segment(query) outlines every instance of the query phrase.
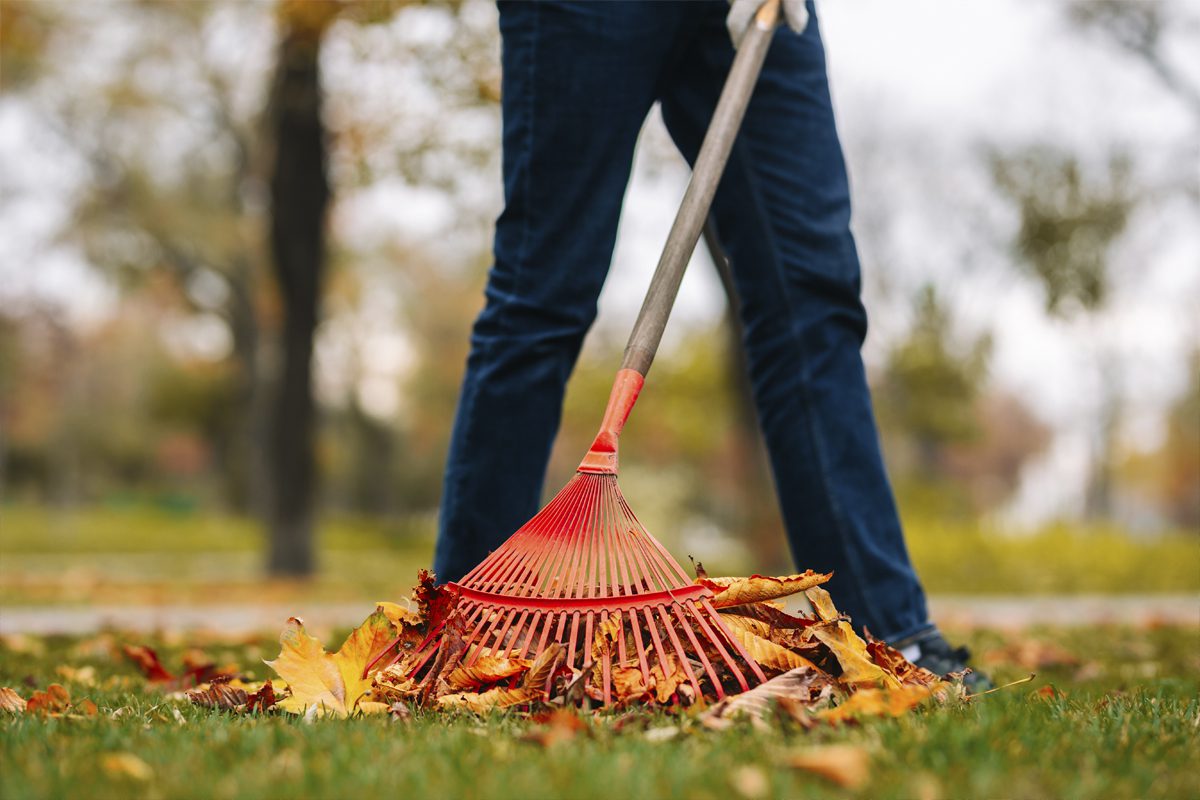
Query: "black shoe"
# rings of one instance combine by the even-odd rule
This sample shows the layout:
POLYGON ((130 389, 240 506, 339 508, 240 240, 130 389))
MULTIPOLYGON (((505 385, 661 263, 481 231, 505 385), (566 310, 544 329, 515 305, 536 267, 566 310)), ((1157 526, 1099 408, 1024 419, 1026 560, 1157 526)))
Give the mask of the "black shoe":
POLYGON ((995 686, 986 674, 970 669, 970 651, 964 646, 953 648, 949 645, 939 631, 935 629, 890 644, 893 648, 899 651, 914 664, 942 676, 953 673, 966 673, 963 677, 963 683, 968 692, 973 694, 991 689, 995 686))

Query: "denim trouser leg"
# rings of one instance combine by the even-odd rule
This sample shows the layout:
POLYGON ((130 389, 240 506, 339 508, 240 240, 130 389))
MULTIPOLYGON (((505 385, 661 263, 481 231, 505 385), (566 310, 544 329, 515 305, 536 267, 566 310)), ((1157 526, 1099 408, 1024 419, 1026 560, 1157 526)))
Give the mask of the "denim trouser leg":
MULTIPOLYGON (((850 228, 849 186, 828 91, 823 49, 815 16, 802 37, 781 29, 776 36, 713 207, 719 235, 728 252, 740 297, 753 387, 794 559, 800 567, 836 572, 829 588, 840 608, 877 635, 894 640, 929 628, 924 594, 911 566, 881 455, 860 349, 866 330, 866 315, 860 301, 860 267, 850 228)), ((719 14, 703 24, 662 98, 664 117, 675 140, 689 160, 694 157, 733 54, 719 14)))
MULTIPOLYGON (((668 127, 684 155, 693 160, 733 55, 722 21, 728 5, 719 3, 502 3, 505 210, 498 221, 486 306, 476 323, 447 465, 435 568, 444 581, 459 578, 536 512, 551 444, 558 427, 562 396, 608 267, 636 136, 651 103, 661 98, 668 127)), ((753 385, 793 553, 799 566, 836 572, 831 589, 840 607, 879 636, 896 639, 928 628, 923 592, 910 565, 883 465, 859 350, 867 326, 859 295, 859 265, 849 227, 849 192, 828 93, 822 46, 815 20, 802 38, 782 29, 776 38, 713 208, 720 237, 730 253, 742 306, 753 385)))
POLYGON ((620 210, 638 133, 656 95, 656 85, 675 33, 661 24, 667 7, 636 4, 501 3, 504 209, 498 220, 484 309, 475 324, 446 467, 434 567, 440 580, 457 580, 536 513, 551 447, 558 429, 564 390, 585 334, 596 314, 596 302, 610 263, 620 210))

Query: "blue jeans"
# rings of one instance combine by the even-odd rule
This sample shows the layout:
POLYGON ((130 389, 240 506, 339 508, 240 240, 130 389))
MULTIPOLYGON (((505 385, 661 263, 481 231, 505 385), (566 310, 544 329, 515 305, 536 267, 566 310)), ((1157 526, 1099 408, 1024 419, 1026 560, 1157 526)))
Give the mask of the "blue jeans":
MULTIPOLYGON (((686 159, 694 160, 734 54, 724 24, 727 2, 591 3, 501 2, 504 208, 498 220, 485 306, 475 324, 445 475, 435 567, 440 580, 457 580, 536 513, 564 393, 609 267, 620 211, 638 134, 653 103, 659 100, 669 133, 686 159)), ((860 351, 866 329, 845 167, 832 113, 822 41, 814 20, 800 37, 783 27, 777 33, 712 208, 718 236, 729 255, 740 300, 754 394, 794 559, 801 567, 836 572, 829 588, 840 608, 878 635, 894 640, 929 629, 923 590, 910 563, 882 459, 860 351)))

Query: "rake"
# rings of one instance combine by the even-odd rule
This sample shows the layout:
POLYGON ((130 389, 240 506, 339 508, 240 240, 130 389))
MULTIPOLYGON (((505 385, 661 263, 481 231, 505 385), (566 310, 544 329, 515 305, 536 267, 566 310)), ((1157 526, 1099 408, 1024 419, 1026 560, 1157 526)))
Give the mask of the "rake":
POLYGON ((614 671, 639 671, 644 687, 682 673, 695 698, 745 690, 766 679, 760 667, 722 621, 710 601, 712 590, 692 582, 675 559, 639 522, 618 487, 618 437, 636 401, 658 347, 688 261, 698 239, 765 56, 778 15, 777 0, 764 4, 739 48, 696 161, 690 181, 624 353, 597 437, 568 484, 537 514, 463 578, 444 587, 454 602, 453 612, 431 622, 431 632, 413 652, 396 655, 390 663, 404 660, 407 676, 416 679, 459 666, 472 667, 483 657, 535 658, 557 644, 573 669, 594 671, 603 704, 613 703, 614 671))

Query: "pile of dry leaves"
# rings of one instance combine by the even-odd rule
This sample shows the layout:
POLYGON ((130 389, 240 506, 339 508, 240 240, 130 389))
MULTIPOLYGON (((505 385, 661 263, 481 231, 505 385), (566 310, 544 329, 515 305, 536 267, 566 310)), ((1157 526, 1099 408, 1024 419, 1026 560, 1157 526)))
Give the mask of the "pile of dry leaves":
MULTIPOLYGON (((482 652, 470 667, 458 659, 440 658, 414 672, 413 661, 437 615, 447 613, 450 602, 424 571, 408 607, 384 602, 350 635, 336 652, 330 653, 293 617, 282 634, 280 657, 267 663, 279 677, 272 683, 243 683, 236 676, 215 674, 186 693, 198 705, 251 712, 274 708, 309 716, 391 713, 405 717, 413 706, 481 712, 505 708, 542 712, 558 707, 589 706, 601 699, 599 662, 604 651, 615 652, 616 620, 597 626, 588 659, 578 668, 565 663, 561 646, 551 646, 534 661, 502 652, 482 652), (394 651, 398 640, 398 659, 390 665, 380 656, 394 651)), ((805 724, 846 721, 859 716, 903 714, 929 698, 961 693, 961 685, 915 666, 884 642, 860 638, 821 586, 830 576, 811 572, 783 577, 709 578, 700 568, 697 581, 715 592, 711 600, 730 631, 765 670, 767 683, 704 708, 703 719, 709 726, 722 727, 741 712, 757 718, 773 708, 805 724), (779 600, 804 591, 814 611, 813 615, 787 613, 779 600)), ((679 664, 655 662, 647 674, 634 663, 613 664, 613 690, 617 707, 655 707, 673 709, 705 706, 704 697, 697 697, 679 664)))

